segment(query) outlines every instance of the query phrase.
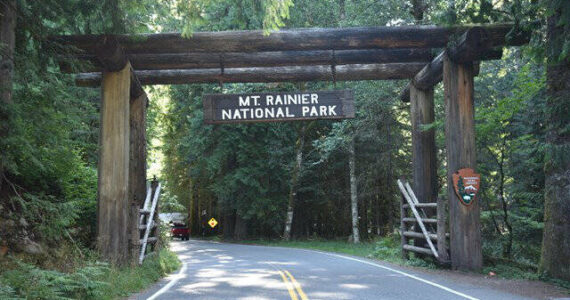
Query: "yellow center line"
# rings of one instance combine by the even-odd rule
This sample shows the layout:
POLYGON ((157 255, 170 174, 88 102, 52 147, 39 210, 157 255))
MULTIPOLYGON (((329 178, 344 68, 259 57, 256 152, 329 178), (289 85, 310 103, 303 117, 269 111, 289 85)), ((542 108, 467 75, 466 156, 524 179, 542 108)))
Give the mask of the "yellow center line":
POLYGON ((298 300, 297 296, 295 293, 292 283, 290 282, 289 281, 283 272, 279 270, 280 271, 278 271, 286 285, 287 288, 290 296, 292 300, 298 300))
POLYGON ((304 292, 303 291, 300 284, 297 282, 293 276, 289 271, 285 270, 285 272, 290 278, 293 284, 302 300, 308 300, 308 298, 304 292))

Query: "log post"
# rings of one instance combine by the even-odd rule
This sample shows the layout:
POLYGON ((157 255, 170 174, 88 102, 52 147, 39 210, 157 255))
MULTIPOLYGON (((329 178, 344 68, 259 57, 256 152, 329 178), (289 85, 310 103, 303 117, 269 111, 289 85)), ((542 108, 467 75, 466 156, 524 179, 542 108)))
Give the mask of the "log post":
MULTIPOLYGON (((414 192, 419 202, 433 202, 437 197, 437 169, 436 158, 435 135, 435 129, 423 130, 421 125, 428 125, 434 122, 434 99, 433 88, 423 90, 416 88, 412 83, 410 86, 410 115, 412 127, 412 158, 413 182, 414 192)), ((415 239, 415 245, 426 245, 426 239, 415 239)), ((417 227, 416 232, 421 232, 417 227)))
POLYGON ((480 270, 482 266, 482 257, 480 223, 480 207, 478 201, 474 201, 471 205, 466 206, 461 203, 454 190, 452 174, 462 168, 476 168, 475 146, 473 67, 473 63, 456 64, 445 55, 443 67, 444 95, 445 101, 446 123, 447 181, 450 222, 450 249, 452 268, 457 269, 480 270))
POLYGON ((131 260, 133 264, 137 264, 140 247, 139 242, 140 238, 139 221, 139 210, 144 203, 146 195, 146 119, 147 97, 146 93, 142 93, 137 97, 133 97, 133 92, 131 89, 130 110, 130 151, 129 174, 129 198, 131 210, 131 216, 129 220, 131 247, 131 260))
POLYGON ((404 207, 404 204, 406 204, 406 201, 403 195, 401 195, 400 204, 400 225, 401 245, 402 257, 404 260, 408 259, 408 253, 406 249, 404 247, 407 243, 407 239, 405 235, 404 234, 405 231, 407 231, 406 226, 406 222, 405 224, 404 219, 406 216, 406 211, 404 207))
MULTIPOLYGON (((153 218, 152 223, 157 225, 156 227, 152 228, 151 229, 151 236, 158 237, 158 231, 160 223, 159 215, 160 211, 160 195, 158 195, 158 200, 155 207, 155 213, 153 218)), ((155 175, 152 181, 151 182, 151 186, 153 193, 153 197, 156 197, 155 193, 160 192, 157 188, 158 188, 159 182, 155 175)), ((156 251, 161 241, 160 242, 160 238, 156 243, 151 244, 152 250, 152 251, 156 251)))
POLYGON ((448 262, 449 260, 447 242, 447 224, 446 203, 444 199, 438 197, 437 202, 437 247, 439 259, 440 262, 448 262))
POLYGON ((130 64, 128 63, 118 72, 103 72, 101 116, 100 144, 98 182, 97 243, 97 247, 102 258, 113 264, 120 265, 128 261, 128 245, 129 193, 130 125, 129 119, 130 81, 130 64))
POLYGON ((437 197, 437 169, 436 160, 435 131, 433 128, 428 130, 422 130, 422 125, 428 125, 434 122, 434 99, 433 88, 422 90, 418 89, 411 85, 410 90, 410 103, 412 130, 412 156, 413 182, 414 192, 420 202, 433 202, 437 197))

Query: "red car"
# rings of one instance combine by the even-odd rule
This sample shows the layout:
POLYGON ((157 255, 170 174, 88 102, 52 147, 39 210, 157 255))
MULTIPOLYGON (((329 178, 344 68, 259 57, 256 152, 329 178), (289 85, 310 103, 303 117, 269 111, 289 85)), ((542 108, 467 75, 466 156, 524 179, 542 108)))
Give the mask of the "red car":
POLYGON ((171 235, 173 238, 176 237, 181 239, 182 240, 189 240, 190 235, 190 231, 188 227, 186 225, 179 223, 174 223, 171 229, 171 235))

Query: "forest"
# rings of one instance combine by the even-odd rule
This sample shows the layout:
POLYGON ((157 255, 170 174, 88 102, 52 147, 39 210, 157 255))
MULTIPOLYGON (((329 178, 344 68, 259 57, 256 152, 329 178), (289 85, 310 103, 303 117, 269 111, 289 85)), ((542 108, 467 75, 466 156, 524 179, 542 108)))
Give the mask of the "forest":
MULTIPOLYGON (((90 280, 110 270, 97 264, 96 238, 100 89, 75 86, 74 77, 61 69, 62 61, 78 70, 86 66, 64 56, 62 46, 49 40, 49 36, 67 34, 179 32, 189 37, 195 32, 264 29, 269 36, 272 31, 291 28, 426 25, 453 25, 509 22, 532 33, 528 45, 504 48, 500 59, 481 62, 479 74, 475 79, 475 116, 477 172, 481 174, 480 206, 484 264, 503 263, 518 266, 542 278, 570 279, 570 190, 570 1, 525 0, 503 1, 477 0, 320 0, 101 0, 10 0, 0 1, 3 8, 15 11, 16 25, 12 45, 2 45, 0 123, 0 297, 49 298, 53 295, 82 298, 96 297, 90 280), (77 283, 73 289, 62 291, 47 283, 50 288, 27 291, 17 279, 32 274, 48 282, 54 278, 77 283), (65 275, 82 273, 82 278, 65 275)), ((333 78, 329 81, 298 83, 244 83, 159 85, 144 87, 150 99, 147 118, 148 178, 156 176, 163 185, 160 212, 185 212, 193 236, 229 240, 329 240, 370 243, 399 235, 400 194, 395 180, 412 176, 410 107, 399 99, 409 80, 336 82, 333 78), (203 95, 290 91, 353 90, 356 114, 355 119, 212 125, 204 124, 203 95), (221 223, 213 230, 206 224, 212 216, 221 223)), ((437 154, 438 197, 447 198, 444 89, 441 84, 435 87, 435 122, 422 129, 435 131, 437 154)))

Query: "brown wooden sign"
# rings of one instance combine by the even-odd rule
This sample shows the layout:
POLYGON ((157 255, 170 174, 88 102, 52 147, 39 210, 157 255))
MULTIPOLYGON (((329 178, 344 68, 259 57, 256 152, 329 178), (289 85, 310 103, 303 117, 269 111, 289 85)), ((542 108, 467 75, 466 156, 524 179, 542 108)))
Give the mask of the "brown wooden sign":
POLYGON ((473 169, 468 168, 464 168, 459 170, 453 174, 453 182, 455 191, 461 202, 463 204, 467 206, 471 205, 476 199, 476 195, 479 189, 480 185, 480 175, 475 173, 473 169))
POLYGON ((212 94, 203 96, 204 114, 204 120, 206 124, 285 121, 323 119, 337 119, 354 118, 354 98, 351 90, 334 90, 332 91, 302 92, 286 92, 239 94, 212 94))

